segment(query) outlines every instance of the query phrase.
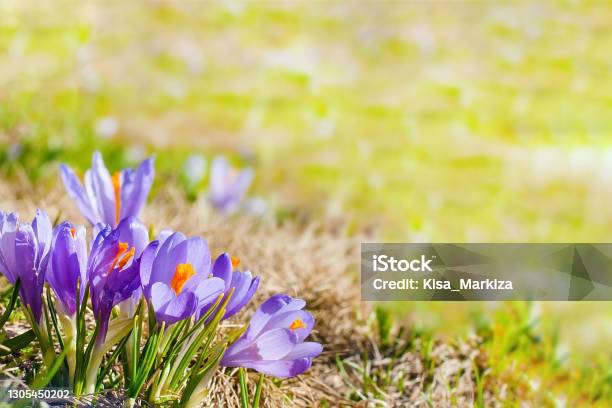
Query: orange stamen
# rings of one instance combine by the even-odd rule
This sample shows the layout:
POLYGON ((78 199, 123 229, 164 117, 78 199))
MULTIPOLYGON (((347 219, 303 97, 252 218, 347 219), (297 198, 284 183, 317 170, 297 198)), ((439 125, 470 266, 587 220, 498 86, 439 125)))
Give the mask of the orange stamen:
POLYGON ((70 233, 73 239, 74 237, 75 239, 76 233, 76 229, 74 228, 70 228, 70 233))
POLYGON ((134 257, 135 252, 135 248, 133 247, 131 247, 129 251, 119 260, 118 264, 119 268, 123 268, 127 263, 131 259, 134 257))
POLYGON ((114 191, 115 201, 115 220, 118 225, 120 220, 121 200, 121 172, 118 171, 113 174, 112 178, 112 182, 114 191))
POLYGON ((130 244, 123 242, 119 242, 118 245, 117 252, 115 256, 110 270, 114 270, 118 263, 122 268, 125 264, 134 254, 134 247, 124 256, 123 256, 128 250, 130 244), (122 263, 125 258, 125 261, 122 265, 122 263))
POLYGON ((305 328, 306 328, 306 324, 300 319, 297 319, 293 321, 292 322, 289 327, 289 328, 291 331, 295 331, 296 329, 305 328))
POLYGON ((177 295, 182 291, 183 287, 188 280, 196 273, 191 263, 181 263, 176 266, 175 271, 170 283, 170 286, 177 295))
POLYGON ((240 259, 236 257, 232 256, 231 259, 231 263, 233 268, 236 268, 240 263, 240 259))

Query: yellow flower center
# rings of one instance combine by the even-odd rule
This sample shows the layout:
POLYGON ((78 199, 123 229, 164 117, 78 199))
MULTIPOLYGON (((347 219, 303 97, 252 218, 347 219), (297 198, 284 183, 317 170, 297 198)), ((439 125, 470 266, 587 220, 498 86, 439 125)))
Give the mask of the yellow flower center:
POLYGON ((306 328, 306 324, 300 319, 295 319, 297 320, 292 321, 289 327, 290 331, 294 331, 301 328, 306 328))
POLYGON ((170 283, 170 286, 177 295, 182 291, 183 287, 188 280, 196 273, 191 263, 181 263, 176 266, 175 271, 170 283))
POLYGON ((121 200, 121 172, 117 171, 112 176, 112 181, 115 199, 115 220, 118 225, 120 220, 121 200))

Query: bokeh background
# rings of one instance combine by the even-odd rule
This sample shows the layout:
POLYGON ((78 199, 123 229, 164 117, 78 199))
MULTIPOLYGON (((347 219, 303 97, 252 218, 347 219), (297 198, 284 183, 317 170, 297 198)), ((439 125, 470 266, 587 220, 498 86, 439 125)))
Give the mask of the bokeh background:
MULTIPOLYGON (((609 242, 612 233, 612 7, 608 2, 418 2, 280 1, 252 3, 239 1, 49 2, 7 0, 0 2, 0 167, 2 176, 17 183, 57 184, 57 163, 64 160, 81 169, 87 168, 93 149, 102 150, 110 167, 133 164, 150 153, 157 154, 158 184, 180 182, 188 201, 202 194, 206 181, 192 175, 216 154, 226 154, 236 165, 253 167, 257 173, 251 194, 264 198, 272 215, 280 219, 343 220, 349 232, 387 241, 490 242, 609 242)), ((612 306, 608 303, 573 303, 537 303, 532 309, 544 336, 554 336, 558 359, 582 366, 597 362, 612 385, 612 306)), ((448 338, 469 332, 507 304, 403 303, 384 305, 404 320, 427 327, 448 338)))

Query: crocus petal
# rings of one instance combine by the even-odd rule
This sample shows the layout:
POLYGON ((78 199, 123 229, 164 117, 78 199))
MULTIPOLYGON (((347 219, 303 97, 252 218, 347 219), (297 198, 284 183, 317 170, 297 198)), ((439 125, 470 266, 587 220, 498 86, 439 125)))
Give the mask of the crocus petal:
POLYGON ((242 198, 248 189, 253 179, 254 172, 250 168, 246 168, 240 172, 237 178, 234 182, 233 187, 233 192, 237 197, 242 198))
POLYGON ((37 261, 40 263, 46 263, 52 239, 52 225, 46 213, 40 210, 36 210, 36 214, 31 225, 36 238, 38 250, 37 253, 37 261))
POLYGON ((154 176, 154 158, 152 157, 143 161, 139 166, 135 172, 124 173, 124 180, 121 193, 122 199, 121 218, 133 217, 137 217, 141 211, 145 203, 153 182, 154 176))
POLYGON ((135 248, 134 258, 139 258, 149 241, 149 236, 147 228, 138 219, 131 217, 129 217, 122 220, 117 227, 119 234, 119 241, 127 243, 131 247, 135 248))
POLYGON ((91 298, 92 306, 97 323, 101 327, 97 340, 98 344, 104 341, 111 311, 114 306, 132 296, 134 292, 138 290, 141 285, 139 272, 140 268, 140 258, 130 263, 117 263, 117 257, 120 246, 120 233, 118 229, 112 230, 108 227, 104 227, 96 237, 93 242, 87 270, 87 276, 91 292, 91 298))
POLYGON ((98 209, 102 219, 106 223, 110 225, 116 225, 115 210, 115 199, 113 186, 111 176, 103 161, 101 154, 97 151, 93 154, 91 173, 91 186, 97 200, 98 209))
POLYGON ((225 194, 227 176, 230 170, 229 162, 225 158, 221 156, 216 156, 213 160, 211 164, 210 179, 210 194, 212 200, 222 200, 225 194))
POLYGON ((187 238, 181 232, 176 232, 169 236, 165 241, 158 249, 150 276, 150 283, 157 282, 170 282, 174 273, 176 265, 182 261, 176 258, 173 249, 187 238))
POLYGON ((254 343, 257 347, 258 355, 264 360, 274 360, 283 358, 295 347, 296 339, 294 335, 287 329, 274 329, 263 334, 256 339, 254 343))
POLYGON ((80 294, 81 298, 83 297, 86 285, 87 279, 87 260, 88 262, 87 248, 86 229, 82 226, 76 227, 75 246, 76 255, 78 260, 79 266, 80 290, 80 294))
POLYGON ((253 178, 253 173, 251 169, 246 169, 238 173, 233 170, 227 160, 223 157, 216 157, 213 161, 211 167, 209 198, 210 202, 219 210, 228 213, 232 212, 239 208, 240 203, 243 197, 251 183, 253 178))
POLYGON ((1 225, 0 254, 2 255, 1 259, 3 268, 3 273, 12 284, 15 284, 18 277, 16 274, 17 266, 15 254, 15 239, 17 228, 17 215, 14 213, 4 214, 3 212, 2 227, 1 225))
POLYGON ((165 322, 169 325, 173 324, 190 316, 195 312, 197 303, 195 295, 189 292, 183 292, 177 297, 168 285, 160 282, 155 282, 151 288, 151 301, 155 312, 156 320, 165 322))
POLYGON ((145 297, 150 299, 150 289, 151 283, 150 281, 151 273, 159 245, 160 245, 158 241, 152 241, 143 252, 141 258, 141 264, 140 271, 141 283, 145 297))
POLYGON ((239 311, 249 302, 255 293, 259 285, 259 277, 253 279, 250 271, 240 272, 237 271, 232 274, 232 281, 231 286, 235 288, 234 293, 228 302, 226 315, 223 317, 226 319, 237 313, 239 311))
POLYGON ((63 183, 69 195, 75 202, 80 211, 91 224, 101 221, 96 208, 92 205, 88 195, 77 177, 71 168, 62 164, 60 167, 60 172, 63 183))
POLYGON ((97 278, 106 278, 114 263, 116 258, 119 240, 118 239, 118 231, 111 229, 109 226, 100 231, 92 243, 91 252, 88 262, 88 280, 90 280, 90 284, 96 284, 97 278))
POLYGON ((115 270, 107 275, 107 282, 108 290, 113 293, 114 305, 130 297, 134 291, 140 288, 140 278, 139 274, 140 264, 140 259, 138 259, 129 266, 121 270, 115 270))
POLYGON ((125 169, 118 173, 118 180, 112 178, 103 161, 101 154, 96 151, 93 155, 91 168, 85 173, 83 186, 79 181, 73 170, 62 164, 60 168, 61 177, 69 194, 76 203, 78 207, 91 224, 104 223, 116 227, 119 222, 128 217, 133 217, 137 218, 144 205, 152 184, 154 174, 153 157, 143 161, 136 170, 130 169, 125 169))
POLYGON ((225 290, 229 290, 231 286, 232 282, 232 264, 230 256, 226 253, 222 253, 222 254, 218 256, 213 265, 212 270, 212 274, 216 277, 222 279, 225 283, 225 290))
POLYGON ((224 366, 252 368, 263 373, 283 378, 299 375, 308 369, 312 363, 312 359, 321 353, 323 346, 314 342, 303 342, 305 336, 311 331, 314 320, 309 312, 301 310, 305 305, 303 300, 293 298, 287 295, 279 294, 271 297, 260 306, 253 317, 250 326, 242 337, 229 346, 221 360, 220 364, 224 366))
POLYGON ((21 225, 15 236, 15 256, 19 261, 17 264, 17 274, 21 281, 20 294, 24 303, 30 307, 37 322, 40 322, 42 314, 42 286, 43 282, 37 270, 35 263, 37 254, 36 239, 31 226, 27 225, 21 225))
POLYGON ((132 294, 129 298, 119 303, 119 309, 121 313, 128 317, 133 317, 136 311, 143 294, 142 288, 137 288, 132 294))
POLYGON ((314 319, 311 313, 303 310, 293 310, 288 312, 275 314, 274 318, 269 320, 265 327, 261 330, 264 331, 271 330, 277 328, 285 328, 290 329, 293 323, 298 321, 302 323, 296 328, 292 329, 292 331, 297 337, 299 341, 303 341, 310 333, 314 325, 314 319))
POLYGON ((287 360, 293 360, 303 358, 314 358, 318 356, 323 350, 323 346, 319 343, 315 342, 302 342, 304 343, 297 344, 294 348, 285 358, 287 360))
POLYGON ((289 329, 278 328, 264 333, 252 342, 244 344, 241 349, 235 345, 229 347, 224 358, 226 363, 231 361, 235 363, 256 360, 276 360, 281 359, 286 356, 292 351, 296 344, 296 338, 289 329))
POLYGON ((201 308, 214 302, 224 291, 224 283, 221 279, 213 277, 212 279, 203 274, 199 275, 206 277, 200 281, 197 285, 186 286, 193 281, 197 281, 198 278, 195 276, 186 283, 183 290, 193 292, 198 301, 197 308, 201 308))
POLYGON ((168 237, 169 237, 174 233, 172 230, 168 229, 163 229, 165 230, 160 231, 156 237, 155 239, 158 241, 159 241, 160 245, 164 243, 168 237))
POLYGON ((57 226, 54 230, 50 260, 45 278, 56 294, 58 299, 62 303, 64 311, 69 315, 73 315, 76 309, 77 283, 81 275, 81 268, 79 264, 79 260, 76 250, 75 240, 72 235, 72 225, 66 222, 57 226))
POLYGON ((164 308, 166 304, 172 301, 176 296, 173 292, 169 286, 161 282, 155 282, 151 287, 151 303, 155 309, 160 309, 164 308))
POLYGON ((294 377, 303 373, 309 369, 312 363, 312 359, 308 358, 300 358, 293 360, 265 361, 256 361, 245 364, 244 367, 253 369, 261 373, 279 378, 287 378, 294 377))
POLYGON ((272 296, 260 306, 252 317, 250 325, 245 334, 247 338, 255 338, 274 314, 287 312, 293 310, 297 310, 302 309, 305 305, 305 301, 299 299, 295 299, 288 295, 284 294, 277 294, 272 296))
POLYGON ((177 245, 172 251, 172 257, 179 263, 190 263, 193 267, 196 273, 203 273, 207 274, 210 269, 211 260, 210 259, 210 253, 206 241, 199 237, 191 237, 177 245))

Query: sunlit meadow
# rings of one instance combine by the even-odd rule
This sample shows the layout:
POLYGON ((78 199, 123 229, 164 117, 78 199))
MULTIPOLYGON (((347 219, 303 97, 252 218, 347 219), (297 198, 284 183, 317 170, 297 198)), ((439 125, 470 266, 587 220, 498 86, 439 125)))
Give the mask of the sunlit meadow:
MULTIPOLYGON (((152 194, 171 182, 181 186, 179 200, 195 201, 207 189, 208 170, 215 154, 226 154, 235 165, 252 167, 256 175, 249 196, 259 197, 276 220, 340 224, 349 235, 393 241, 474 242, 608 242, 612 233, 612 80, 610 60, 612 49, 612 7, 604 2, 566 2, 539 4, 528 2, 260 2, 61 2, 5 1, 0 4, 0 158, 2 177, 13 183, 47 186, 58 183, 57 163, 68 162, 81 172, 89 166, 92 152, 99 148, 112 168, 133 165, 154 152, 158 175, 152 194)), ((511 357, 532 368, 526 371, 545 385, 561 364, 582 379, 554 379, 549 382, 562 389, 569 383, 588 383, 572 393, 612 395, 611 349, 612 309, 608 303, 538 303, 526 312, 520 305, 480 304, 408 303, 385 305, 399 321, 426 329, 450 341, 487 327, 499 327, 508 315, 537 326, 537 333, 551 349, 534 358, 527 346, 511 357)), ((499 371, 505 370, 503 340, 515 333, 491 330, 490 355, 499 355, 499 371)), ((558 401, 574 398, 559 390, 558 401)))

